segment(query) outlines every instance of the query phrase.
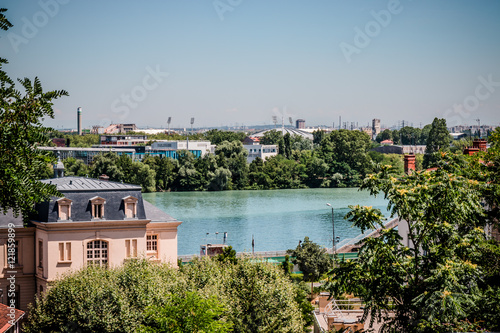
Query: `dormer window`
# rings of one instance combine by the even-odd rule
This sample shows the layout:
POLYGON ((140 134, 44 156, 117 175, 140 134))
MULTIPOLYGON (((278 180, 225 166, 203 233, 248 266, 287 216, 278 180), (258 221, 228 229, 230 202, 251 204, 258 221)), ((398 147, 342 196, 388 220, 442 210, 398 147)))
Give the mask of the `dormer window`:
POLYGON ((126 196, 128 197, 123 198, 124 210, 125 214, 125 218, 136 218, 137 216, 137 205, 138 199, 134 197, 130 196, 126 196))
POLYGON ((62 198, 58 200, 57 199, 58 213, 58 220, 64 221, 66 220, 70 220, 71 218, 71 210, 72 200, 71 200, 67 198, 62 198))
POLYGON ((91 206, 91 210, 92 218, 95 219, 104 219, 104 208, 106 201, 106 200, 100 197, 97 196, 90 199, 91 206))

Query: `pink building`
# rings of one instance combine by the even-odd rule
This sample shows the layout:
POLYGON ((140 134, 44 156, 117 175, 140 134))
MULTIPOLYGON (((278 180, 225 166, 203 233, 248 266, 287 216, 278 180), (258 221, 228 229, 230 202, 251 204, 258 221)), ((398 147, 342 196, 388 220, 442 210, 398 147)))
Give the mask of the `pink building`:
POLYGON ((53 198, 36 206, 36 214, 30 217, 29 222, 23 223, 22 219, 7 215, 0 215, 0 290, 0 301, 4 304, 15 303, 16 308, 26 310, 29 303, 33 302, 35 294, 45 291, 50 283, 66 272, 79 269, 90 264, 113 266, 122 265, 125 260, 138 257, 146 257, 154 261, 168 262, 175 266, 177 262, 177 227, 182 223, 142 199, 141 186, 80 177, 65 177, 41 181, 56 185, 58 190, 63 196, 59 198, 53 198), (11 289, 15 290, 11 293, 7 292, 11 289))

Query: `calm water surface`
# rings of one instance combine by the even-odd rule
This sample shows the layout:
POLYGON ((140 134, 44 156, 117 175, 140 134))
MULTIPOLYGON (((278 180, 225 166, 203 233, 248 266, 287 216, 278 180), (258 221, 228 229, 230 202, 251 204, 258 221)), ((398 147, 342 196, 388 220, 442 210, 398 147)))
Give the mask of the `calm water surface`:
POLYGON ((255 241, 255 251, 271 251, 295 248, 300 240, 307 236, 313 241, 327 247, 332 247, 332 211, 325 203, 331 203, 334 209, 335 227, 335 235, 340 237, 341 241, 347 238, 352 238, 360 234, 359 230, 352 227, 350 222, 343 219, 348 210, 348 205, 365 205, 377 207, 387 216, 387 201, 380 197, 370 196, 368 192, 350 188, 348 189, 309 189, 246 191, 145 193, 143 198, 183 223, 178 227, 178 255, 198 254, 200 244, 209 243, 222 243, 222 232, 228 232, 227 242, 238 252, 251 251, 253 234, 255 241))

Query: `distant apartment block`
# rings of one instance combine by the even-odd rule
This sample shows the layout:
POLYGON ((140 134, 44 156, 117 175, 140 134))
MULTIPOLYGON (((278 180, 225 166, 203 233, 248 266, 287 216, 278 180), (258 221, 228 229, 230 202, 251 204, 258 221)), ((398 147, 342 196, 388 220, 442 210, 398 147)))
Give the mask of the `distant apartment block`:
POLYGON ((199 141, 195 140, 193 141, 165 140, 157 140, 151 144, 151 149, 157 151, 166 150, 175 151, 182 150, 197 151, 201 151, 201 156, 204 156, 209 153, 214 154, 216 145, 212 145, 210 141, 199 141))
POLYGON ((371 139, 373 136, 373 131, 372 127, 360 127, 359 130, 363 132, 364 132, 370 136, 371 139))
POLYGON ((378 147, 377 147, 373 149, 375 151, 386 154, 424 154, 426 149, 426 145, 386 145, 378 147))
POLYGON ((111 124, 111 125, 103 129, 103 133, 106 134, 111 134, 126 133, 139 130, 135 124, 111 124))
POLYGON ((462 134, 465 136, 474 136, 478 134, 479 132, 481 137, 487 137, 489 132, 491 132, 495 130, 497 126, 483 125, 461 125, 457 126, 454 126, 449 128, 450 133, 462 134))
POLYGON ((299 129, 305 129, 305 120, 303 119, 297 119, 296 122, 296 128, 299 129))
POLYGON ((250 163, 258 157, 260 157, 263 161, 270 157, 278 155, 278 149, 277 145, 264 145, 260 144, 260 137, 246 137, 243 142, 243 146, 248 152, 247 158, 247 162, 250 163))
POLYGON ((148 140, 146 135, 101 135, 100 138, 100 144, 103 145, 112 145, 133 146, 139 144, 145 144, 150 141, 148 140))
POLYGON ((256 145, 260 144, 260 137, 250 136, 246 136, 243 141, 243 145, 256 145))

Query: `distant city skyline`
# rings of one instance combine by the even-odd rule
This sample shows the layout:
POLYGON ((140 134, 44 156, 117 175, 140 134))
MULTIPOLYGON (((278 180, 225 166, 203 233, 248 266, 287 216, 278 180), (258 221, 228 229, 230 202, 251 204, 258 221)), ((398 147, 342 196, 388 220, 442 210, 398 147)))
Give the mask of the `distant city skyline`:
POLYGON ((403 120, 416 127, 431 123, 434 117, 445 118, 448 126, 481 124, 500 125, 500 2, 491 0, 467 1, 396 0, 376 1, 314 1, 284 0, 270 1, 220 0, 199 2, 163 1, 87 1, 53 0, 25 1, 5 0, 0 7, 8 9, 6 16, 15 25, 9 31, 0 31, 0 56, 10 61, 3 67, 11 77, 39 77, 45 90, 66 89, 70 95, 54 102, 55 119, 46 120, 46 124, 55 128, 77 128, 77 107, 82 107, 82 128, 115 123, 134 123, 141 127, 167 127, 167 118, 172 117, 171 128, 190 128, 190 118, 195 117, 194 128, 207 127, 271 125, 273 116, 284 117, 287 126, 289 117, 306 119, 306 126, 338 126, 338 119, 363 126, 371 125, 372 118, 381 119, 381 125, 389 127, 403 120))

